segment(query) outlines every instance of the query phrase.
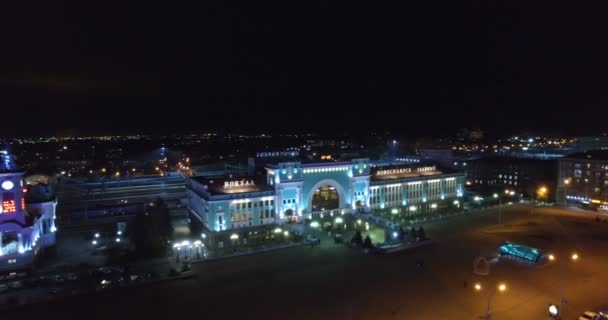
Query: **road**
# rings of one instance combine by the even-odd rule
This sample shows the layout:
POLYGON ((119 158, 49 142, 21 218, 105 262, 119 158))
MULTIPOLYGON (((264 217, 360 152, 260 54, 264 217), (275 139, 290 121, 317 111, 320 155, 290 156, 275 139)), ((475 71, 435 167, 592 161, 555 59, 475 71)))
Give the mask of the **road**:
POLYGON ((571 212, 550 208, 536 208, 534 215, 524 206, 513 206, 502 209, 502 225, 497 225, 497 210, 492 208, 482 213, 426 224, 425 229, 438 243, 415 251, 383 256, 368 255, 340 246, 308 247, 194 265, 193 270, 201 276, 196 280, 177 281, 143 287, 122 289, 93 296, 79 296, 9 312, 6 316, 21 319, 48 317, 79 317, 89 319, 125 319, 134 317, 155 319, 189 317, 217 317, 223 319, 259 318, 272 319, 477 319, 485 313, 488 289, 501 282, 507 283, 507 292, 496 295, 493 305, 493 319, 546 319, 548 304, 559 302, 562 283, 568 303, 563 311, 566 319, 575 319, 582 311, 608 305, 608 274, 604 269, 608 264, 608 222, 599 222, 586 218, 589 213, 571 212), (492 264, 490 276, 482 277, 472 275, 473 261, 477 256, 491 257, 496 255, 497 245, 507 240, 525 243, 556 255, 557 262, 540 267, 506 261, 492 264), (565 258, 575 250, 581 255, 579 261, 573 262, 565 258), (474 282, 481 282, 485 288, 479 293, 471 289, 474 282), (416 267, 417 260, 425 260, 425 268, 416 267))

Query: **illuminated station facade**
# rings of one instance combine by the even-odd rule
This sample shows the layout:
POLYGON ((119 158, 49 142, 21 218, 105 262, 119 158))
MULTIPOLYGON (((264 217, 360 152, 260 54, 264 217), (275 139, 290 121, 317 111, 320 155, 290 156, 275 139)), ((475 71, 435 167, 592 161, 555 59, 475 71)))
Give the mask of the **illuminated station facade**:
POLYGON ((0 274, 0 278, 10 272, 25 272, 29 270, 36 255, 44 249, 55 244, 55 219, 56 199, 52 199, 26 204, 24 197, 25 189, 23 183, 23 173, 16 168, 13 157, 5 151, 0 151, 0 274))
POLYGON ((354 159, 350 161, 307 163, 292 161, 264 165, 264 175, 252 176, 215 178, 199 177, 190 177, 187 183, 189 213, 209 231, 221 231, 279 223, 293 222, 315 217, 323 213, 367 213, 379 210, 396 210, 405 215, 423 214, 450 207, 460 207, 463 194, 464 173, 449 172, 434 165, 416 164, 384 165, 372 162, 368 159, 354 159))

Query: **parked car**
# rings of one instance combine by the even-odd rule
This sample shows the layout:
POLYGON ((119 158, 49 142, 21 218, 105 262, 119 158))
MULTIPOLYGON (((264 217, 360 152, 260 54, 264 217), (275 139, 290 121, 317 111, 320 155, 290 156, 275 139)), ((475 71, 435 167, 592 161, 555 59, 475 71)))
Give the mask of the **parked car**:
POLYGON ((106 279, 102 280, 101 281, 97 287, 96 289, 99 291, 102 290, 110 288, 113 284, 113 282, 109 280, 104 280, 106 279))
POLYGON ((2 294, 8 292, 9 289, 9 285, 6 283, 0 283, 0 294, 2 294))
POLYGON ((52 277, 53 282, 57 284, 62 284, 66 281, 65 280, 62 276, 58 275, 56 275, 52 277))
POLYGON ((23 283, 20 281, 13 281, 9 283, 10 288, 14 289, 18 289, 23 287, 23 283))
POLYGON ((599 313, 590 311, 586 311, 582 314, 584 315, 579 316, 578 320, 608 320, 608 315, 605 314, 600 312, 599 313))
POLYGON ((67 280, 72 281, 76 281, 78 280, 78 276, 77 275, 73 273, 68 273, 70 274, 66 274, 66 276, 65 276, 67 280))

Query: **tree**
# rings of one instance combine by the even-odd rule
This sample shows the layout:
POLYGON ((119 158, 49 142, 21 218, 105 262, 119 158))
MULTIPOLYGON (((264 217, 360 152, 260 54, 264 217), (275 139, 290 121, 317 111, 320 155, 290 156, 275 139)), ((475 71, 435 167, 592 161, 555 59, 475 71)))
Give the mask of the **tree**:
POLYGON ((366 248, 372 248, 373 245, 372 244, 371 239, 368 234, 365 238, 364 242, 363 243, 363 247, 366 248))
POLYGON ((173 232, 171 224, 169 210, 165 203, 159 198, 155 203, 153 207, 145 209, 137 214, 132 222, 129 223, 127 232, 132 244, 135 246, 135 255, 141 258, 154 257, 163 256, 166 252, 168 241, 172 238, 173 232))
POLYGON ((409 235, 411 239, 415 239, 417 236, 417 232, 415 228, 413 227, 411 227, 409 233, 409 235))
POLYGON ((417 237, 422 240, 426 239, 426 236, 425 231, 421 225, 417 231, 417 237))
POLYGON ((398 239, 401 241, 403 241, 405 237, 405 233, 406 234, 404 229, 400 226, 399 225, 398 234, 398 239))
POLYGON ((362 235, 360 231, 361 230, 356 230, 356 231, 351 241, 351 243, 357 245, 361 245, 363 244, 363 240, 362 235))

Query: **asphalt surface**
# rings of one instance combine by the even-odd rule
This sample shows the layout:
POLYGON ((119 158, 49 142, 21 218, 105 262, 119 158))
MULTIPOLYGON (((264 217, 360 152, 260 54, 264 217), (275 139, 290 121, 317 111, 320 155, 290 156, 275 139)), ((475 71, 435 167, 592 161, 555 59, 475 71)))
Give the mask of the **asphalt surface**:
POLYGON ((608 257, 605 253, 608 246, 608 222, 597 222, 587 213, 548 208, 536 208, 533 215, 526 206, 509 206, 502 210, 502 225, 498 225, 497 209, 427 224, 424 229, 438 244, 413 251, 381 256, 369 255, 326 241, 319 247, 307 247, 193 265, 198 278, 109 291, 87 296, 75 296, 7 312, 1 319, 79 318, 84 319, 172 319, 184 317, 198 317, 227 319, 480 319, 485 313, 489 296, 498 283, 506 283, 508 289, 503 293, 495 293, 491 308, 493 319, 547 319, 547 306, 551 303, 559 304, 562 291, 568 302, 564 309, 564 319, 575 319, 583 311, 608 305, 608 257), (476 276, 472 272, 474 259, 479 256, 490 258, 497 256, 497 246, 506 240, 524 243, 555 254, 557 258, 554 263, 538 266, 503 260, 491 264, 490 276, 476 276), (568 256, 575 251, 580 255, 579 261, 571 261, 568 256), (485 288, 477 293, 472 287, 477 281, 485 288), (424 261, 424 268, 417 267, 417 261, 424 261))

